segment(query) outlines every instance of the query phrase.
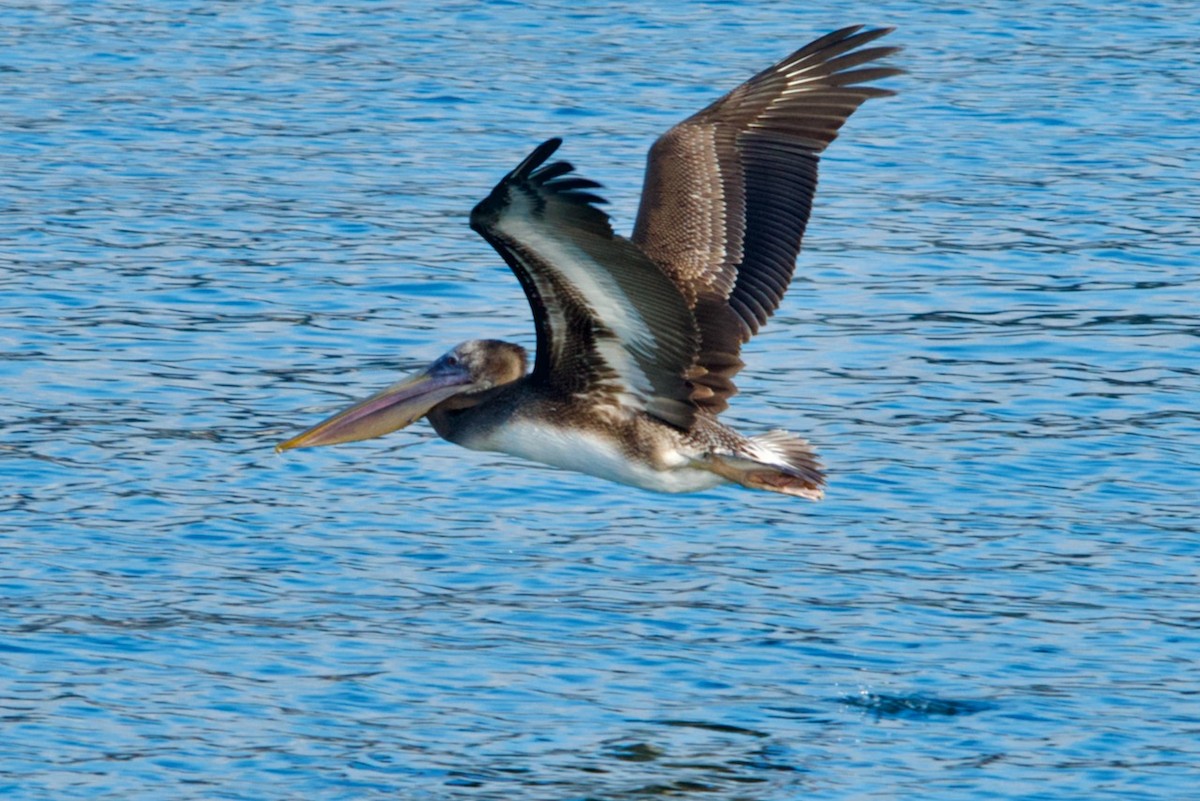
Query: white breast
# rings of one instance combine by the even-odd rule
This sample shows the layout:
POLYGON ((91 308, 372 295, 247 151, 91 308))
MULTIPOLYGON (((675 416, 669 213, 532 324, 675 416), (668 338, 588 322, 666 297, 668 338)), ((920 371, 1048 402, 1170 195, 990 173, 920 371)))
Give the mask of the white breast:
POLYGON ((657 470, 639 461, 631 461, 612 440, 598 437, 589 432, 537 423, 514 421, 506 425, 493 429, 485 436, 460 444, 471 449, 502 452, 545 464, 653 491, 675 493, 699 491, 723 483, 724 479, 707 470, 694 468, 683 455, 666 470, 657 470))

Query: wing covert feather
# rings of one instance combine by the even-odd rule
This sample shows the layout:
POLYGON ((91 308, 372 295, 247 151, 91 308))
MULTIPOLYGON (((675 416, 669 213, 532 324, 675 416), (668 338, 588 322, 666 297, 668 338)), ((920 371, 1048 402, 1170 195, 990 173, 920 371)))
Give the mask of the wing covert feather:
POLYGON ((682 428, 690 427, 696 410, 685 374, 696 359, 699 337, 693 313, 672 280, 632 242, 613 233, 607 214, 597 207, 605 201, 590 191, 600 185, 572 175, 573 166, 561 161, 542 166, 562 142, 553 138, 537 148, 471 212, 471 226, 495 248, 517 276, 529 300, 538 334, 533 379, 566 394, 602 392, 624 406, 641 409, 682 428))

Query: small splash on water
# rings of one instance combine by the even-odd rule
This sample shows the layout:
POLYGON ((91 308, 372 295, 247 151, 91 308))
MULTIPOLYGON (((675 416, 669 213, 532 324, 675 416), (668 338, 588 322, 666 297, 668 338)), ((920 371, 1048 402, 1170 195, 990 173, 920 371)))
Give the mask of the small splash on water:
POLYGON ((725 734, 735 734, 761 738, 770 736, 767 733, 735 725, 695 720, 673 719, 664 719, 655 721, 658 725, 679 728, 700 730, 725 734))
POLYGON ((624 743, 613 746, 610 751, 610 755, 615 759, 626 762, 652 762, 661 758, 665 753, 665 749, 643 742, 624 743))
POLYGON ((893 695, 861 690, 857 694, 844 696, 834 699, 838 703, 862 709, 870 713, 878 720, 883 718, 922 719, 938 717, 957 717, 994 709, 998 705, 985 701, 936 698, 917 694, 907 695, 893 695))

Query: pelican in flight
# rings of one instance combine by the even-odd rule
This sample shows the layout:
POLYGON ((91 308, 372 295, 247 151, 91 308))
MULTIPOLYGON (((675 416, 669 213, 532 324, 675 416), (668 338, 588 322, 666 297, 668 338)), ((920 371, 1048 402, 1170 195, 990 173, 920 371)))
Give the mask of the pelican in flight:
POLYGON ((732 380, 743 366, 738 352, 778 308, 791 279, 816 188, 819 157, 851 114, 866 100, 894 93, 869 84, 902 71, 874 64, 899 48, 864 46, 891 31, 853 26, 828 34, 806 45, 667 131, 651 146, 637 218, 629 239, 614 233, 594 182, 578 176, 567 161, 548 162, 562 142, 554 137, 535 148, 471 211, 470 224, 509 265, 528 297, 536 328, 536 352, 531 371, 523 347, 491 339, 465 341, 416 373, 277 446, 278 451, 376 438, 427 417, 440 437, 471 449, 499 452, 655 491, 696 492, 725 482, 817 500, 823 496, 824 474, 809 442, 783 430, 745 437, 717 421, 736 389, 732 380))

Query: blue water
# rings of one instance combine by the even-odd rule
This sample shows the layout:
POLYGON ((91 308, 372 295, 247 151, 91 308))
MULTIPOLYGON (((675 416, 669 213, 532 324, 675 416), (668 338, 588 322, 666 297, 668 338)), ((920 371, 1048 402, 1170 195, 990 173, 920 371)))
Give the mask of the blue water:
POLYGON ((1200 761, 1200 182, 1200 53, 1195 2, 977 3, 962 8, 892 0, 832 4, 758 3, 223 3, 4 3, 0 21, 0 796, 55 799, 892 799, 1154 799, 1195 797, 1200 761), (464 220, 473 203, 539 140, 558 134, 582 174, 604 182, 618 229, 631 226, 646 148, 658 132, 815 35, 857 21, 898 26, 898 97, 866 105, 829 152, 796 284, 777 317, 752 344, 730 421, 747 433, 785 425, 819 444, 831 478, 822 504, 727 487, 694 496, 661 496, 441 443, 425 425, 375 442, 275 456, 272 444, 464 339, 486 335, 532 344, 532 323, 515 280, 464 220))

